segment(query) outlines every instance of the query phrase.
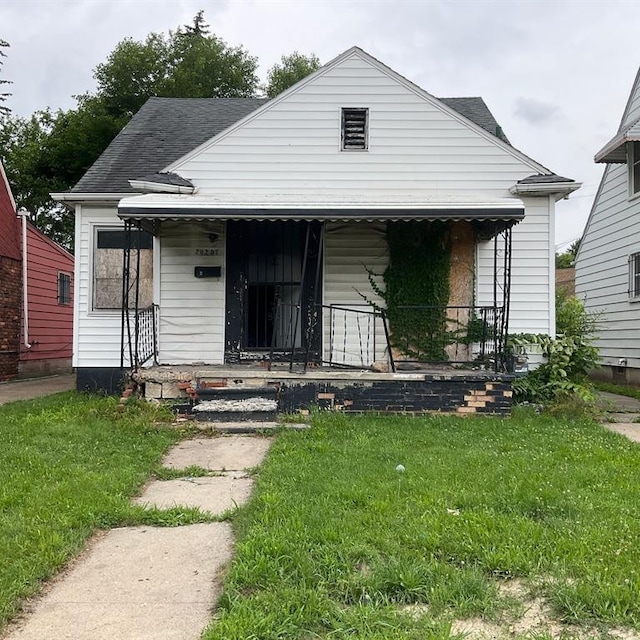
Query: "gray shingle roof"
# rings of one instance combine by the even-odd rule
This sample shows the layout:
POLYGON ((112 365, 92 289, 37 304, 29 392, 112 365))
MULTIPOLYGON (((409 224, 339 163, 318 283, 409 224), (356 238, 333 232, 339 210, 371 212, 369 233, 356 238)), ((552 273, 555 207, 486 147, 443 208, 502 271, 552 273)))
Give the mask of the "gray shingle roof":
MULTIPOLYGON (((154 98, 149 99, 117 136, 76 185, 71 189, 71 193, 134 193, 128 180, 144 178, 150 179, 169 165, 261 106, 267 100, 259 98, 154 98)), ((482 99, 478 97, 442 98, 440 101, 502 140, 508 142, 493 116, 482 99)))
POLYGON ((549 184, 558 183, 573 182, 573 180, 568 178, 563 177, 555 174, 534 174, 518 181, 518 184, 549 184))
POLYGON ((116 137, 88 171, 72 189, 71 193, 119 193, 134 192, 127 181, 159 172, 170 164, 256 109, 264 103, 266 99, 248 98, 150 98, 116 137))
POLYGON ((439 98, 439 100, 493 135, 507 143, 510 143, 484 101, 481 97, 460 97, 458 98, 439 98))

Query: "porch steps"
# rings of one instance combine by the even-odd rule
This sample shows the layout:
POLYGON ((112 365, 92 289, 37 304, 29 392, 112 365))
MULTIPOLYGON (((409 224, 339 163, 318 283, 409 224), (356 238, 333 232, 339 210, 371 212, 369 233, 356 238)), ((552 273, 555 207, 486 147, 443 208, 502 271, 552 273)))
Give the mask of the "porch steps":
POLYGON ((263 423, 276 421, 278 405, 276 395, 278 389, 274 386, 250 386, 212 387, 205 386, 195 388, 195 403, 192 409, 197 422, 214 422, 235 423, 244 422, 263 423))

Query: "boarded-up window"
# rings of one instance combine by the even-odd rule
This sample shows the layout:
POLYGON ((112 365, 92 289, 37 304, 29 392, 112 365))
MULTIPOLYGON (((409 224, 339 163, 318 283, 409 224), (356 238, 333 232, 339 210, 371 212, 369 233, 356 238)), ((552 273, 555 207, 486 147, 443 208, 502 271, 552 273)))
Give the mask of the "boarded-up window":
POLYGON ((356 150, 368 150, 368 108, 342 108, 342 121, 341 138, 343 151, 356 150))
MULTIPOLYGON (((121 309, 123 292, 123 267, 124 251, 127 241, 127 236, 124 230, 97 229, 94 248, 93 309, 121 309)), ((138 249, 140 254, 139 268, 140 274, 138 308, 144 308, 153 304, 153 239, 150 233, 132 230, 131 240, 129 290, 129 307, 134 308, 136 303, 135 290, 136 292, 138 249)))

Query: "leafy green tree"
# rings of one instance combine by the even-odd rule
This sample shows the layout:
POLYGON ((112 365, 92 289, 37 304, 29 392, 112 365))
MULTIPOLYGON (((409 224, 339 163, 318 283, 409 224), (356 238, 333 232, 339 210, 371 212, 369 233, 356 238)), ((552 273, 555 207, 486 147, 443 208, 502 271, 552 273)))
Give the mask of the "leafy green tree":
POLYGON ((104 63, 97 65, 94 76, 97 81, 97 90, 94 97, 104 102, 106 108, 114 117, 131 116, 152 96, 173 97, 249 97, 255 95, 258 85, 257 70, 257 59, 251 56, 241 47, 231 47, 214 35, 209 35, 201 11, 194 17, 194 26, 165 34, 151 33, 142 43, 127 38, 118 44, 104 63))
MULTIPOLYGON (((6 100, 11 94, 6 92, 0 92, 0 115, 7 114, 11 111, 7 106, 3 104, 6 100)), ((0 39, 0 68, 4 61, 1 59, 6 57, 6 53, 1 49, 10 47, 9 43, 2 39, 0 39)), ((0 85, 7 84, 11 84, 11 81, 4 79, 0 79, 0 85)))
POLYGON ((320 62, 318 58, 314 53, 309 56, 302 55, 296 51, 289 55, 282 56, 280 63, 275 65, 268 71, 267 78, 267 85, 265 89, 267 96, 272 98, 281 93, 316 70, 320 67, 320 62))
POLYGON ((556 253, 556 268, 567 268, 575 266, 575 261, 581 242, 581 238, 574 241, 565 252, 560 253, 556 253))
POLYGON ((18 206, 26 208, 37 226, 65 247, 72 248, 73 236, 73 215, 49 197, 50 192, 66 191, 76 183, 138 109, 152 96, 187 97, 239 97, 256 95, 258 86, 257 61, 241 47, 231 47, 209 32, 201 10, 194 18, 193 26, 187 26, 167 35, 152 33, 142 42, 126 39, 119 43, 105 61, 96 67, 97 91, 77 96, 77 107, 68 111, 40 110, 27 119, 10 116, 7 112, 0 120, 0 151, 18 206))

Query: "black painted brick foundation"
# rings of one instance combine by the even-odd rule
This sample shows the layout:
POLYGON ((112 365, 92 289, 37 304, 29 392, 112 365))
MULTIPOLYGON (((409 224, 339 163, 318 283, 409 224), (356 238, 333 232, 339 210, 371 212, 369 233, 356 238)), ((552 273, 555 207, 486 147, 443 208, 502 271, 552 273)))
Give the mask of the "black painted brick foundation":
POLYGON ((292 412, 316 406, 321 409, 357 412, 404 412, 411 413, 438 412, 468 414, 496 414, 507 415, 511 412, 512 400, 511 377, 491 378, 471 376, 444 379, 427 377, 423 380, 401 381, 397 380, 339 383, 320 381, 281 381, 278 410, 285 412, 292 412))

